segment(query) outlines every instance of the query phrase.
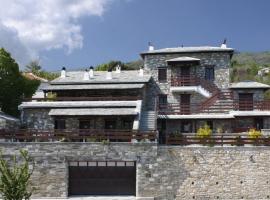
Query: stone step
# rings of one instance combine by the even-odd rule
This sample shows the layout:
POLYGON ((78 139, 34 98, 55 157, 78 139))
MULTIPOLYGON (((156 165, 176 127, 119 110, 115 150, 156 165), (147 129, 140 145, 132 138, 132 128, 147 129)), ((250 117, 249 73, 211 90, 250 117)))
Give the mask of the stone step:
POLYGON ((155 111, 144 111, 141 113, 140 124, 140 130, 145 131, 153 130, 155 129, 156 121, 156 115, 155 111))

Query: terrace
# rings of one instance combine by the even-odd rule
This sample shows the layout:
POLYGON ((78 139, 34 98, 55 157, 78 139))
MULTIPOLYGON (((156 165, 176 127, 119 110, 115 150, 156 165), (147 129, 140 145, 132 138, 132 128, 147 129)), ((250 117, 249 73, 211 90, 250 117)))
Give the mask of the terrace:
POLYGON ((182 75, 178 76, 172 76, 171 79, 171 84, 172 88, 181 87, 199 86, 200 86, 209 92, 213 94, 217 92, 218 92, 219 89, 217 87, 212 81, 203 79, 199 77, 192 75, 182 75))
POLYGON ((222 113, 228 113, 231 111, 270 111, 270 102, 269 100, 257 101, 243 101, 233 100, 229 102, 224 102, 221 104, 214 104, 216 103, 208 104, 185 104, 175 103, 159 104, 158 107, 158 113, 161 115, 189 115, 205 113, 207 114, 222 113))
MULTIPOLYGON (((31 130, 29 129, 25 130, 21 129, 16 131, 8 131, 0 130, 0 141, 9 142, 48 142, 52 143, 57 142, 73 142, 77 143, 92 142, 98 142, 106 144, 117 142, 134 143, 140 142, 145 143, 157 143, 158 133, 157 131, 141 131, 119 130, 96 130, 92 129, 70 130, 49 130, 45 131, 31 130)), ((258 146, 270 146, 270 137, 263 136, 257 137, 251 137, 244 133, 226 134, 210 135, 212 136, 201 138, 203 137, 197 137, 195 133, 189 134, 166 134, 166 137, 164 145, 179 145, 183 146, 190 145, 210 145, 227 146, 225 145, 234 146, 253 145, 258 146)))
POLYGON ((131 142, 135 140, 139 142, 156 142, 157 135, 157 131, 143 131, 121 130, 110 130, 102 129, 104 130, 96 129, 85 129, 69 130, 65 129, 61 130, 44 130, 24 129, 20 129, 15 131, 10 131, 0 130, 0 140, 3 140, 7 142, 131 142))
POLYGON ((234 134, 230 134, 212 135, 209 137, 202 138, 195 135, 196 134, 182 135, 177 135, 171 134, 167 135, 165 143, 167 145, 193 145, 197 144, 202 145, 212 145, 227 146, 225 145, 234 146, 252 145, 259 146, 270 146, 270 138, 265 136, 257 137, 251 137, 246 134, 241 133, 241 134, 236 133, 234 134))

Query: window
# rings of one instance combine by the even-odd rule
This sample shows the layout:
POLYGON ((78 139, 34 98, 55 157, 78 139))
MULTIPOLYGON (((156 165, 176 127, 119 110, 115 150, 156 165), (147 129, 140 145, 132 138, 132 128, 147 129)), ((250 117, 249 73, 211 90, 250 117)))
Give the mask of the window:
POLYGON ((132 129, 133 125, 133 121, 131 120, 123 120, 122 124, 122 128, 125 130, 129 130, 132 129))
POLYGON ((214 66, 206 66, 205 69, 205 80, 214 81, 215 79, 215 77, 214 66))
POLYGON ((55 129, 65 129, 66 128, 65 119, 56 119, 55 122, 55 129))
POLYGON ((158 71, 158 81, 161 82, 166 82, 167 80, 167 69, 165 68, 159 68, 158 71))
POLYGON ((81 119, 79 122, 79 128, 82 129, 94 129, 95 127, 95 123, 94 119, 81 119))
POLYGON ((159 97, 159 104, 167 104, 167 95, 165 94, 160 94, 159 97))

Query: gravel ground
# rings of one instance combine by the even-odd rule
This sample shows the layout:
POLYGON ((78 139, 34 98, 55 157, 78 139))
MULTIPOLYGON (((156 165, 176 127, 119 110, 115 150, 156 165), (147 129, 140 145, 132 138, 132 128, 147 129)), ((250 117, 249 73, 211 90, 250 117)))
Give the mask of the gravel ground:
MULTIPOLYGON (((58 198, 60 199, 55 199, 56 200, 135 200, 136 198, 132 196, 89 196, 91 197, 87 196, 89 197, 70 197, 66 199, 60 198, 62 199, 58 198)), ((53 199, 55 198, 51 198, 45 199, 47 198, 35 199, 35 198, 31 200, 55 200, 53 199)))

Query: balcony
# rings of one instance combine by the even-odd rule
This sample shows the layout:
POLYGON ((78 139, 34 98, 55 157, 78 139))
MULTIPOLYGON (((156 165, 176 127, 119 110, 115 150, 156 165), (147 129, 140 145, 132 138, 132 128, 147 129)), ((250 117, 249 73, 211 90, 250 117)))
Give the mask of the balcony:
POLYGON ((194 134, 186 135, 170 135, 170 134, 166 136, 166 139, 165 144, 170 145, 192 145, 196 144, 205 145, 221 145, 219 146, 227 145, 234 146, 232 145, 239 146, 247 145, 264 146, 270 146, 270 138, 268 137, 263 137, 263 136, 256 138, 252 138, 245 134, 234 134, 214 135, 209 136, 211 137, 201 138, 199 137, 194 134))
POLYGON ((159 114, 164 115, 188 115, 197 113, 198 107, 197 105, 191 104, 180 104, 182 105, 175 103, 168 103, 166 104, 159 104, 158 111, 159 114))
POLYGON ((262 111, 269 111, 270 109, 270 102, 269 100, 265 100, 263 101, 234 101, 234 110, 241 111, 251 111, 255 110, 262 111))
POLYGON ((192 76, 188 75, 186 76, 172 77, 171 80, 171 86, 177 87, 182 86, 197 86, 199 83, 199 78, 195 76, 192 76))
POLYGON ((161 115, 182 115, 203 114, 228 113, 231 111, 270 111, 270 101, 264 100, 266 101, 260 101, 246 102, 234 100, 231 101, 219 103, 212 102, 211 104, 185 104, 175 103, 159 104, 158 109, 158 113, 161 115))
POLYGON ((151 142, 155 142, 157 138, 157 131, 142 131, 120 130, 112 130, 88 129, 66 130, 67 129, 61 130, 40 130, 24 129, 20 129, 15 131, 8 131, 0 130, 0 140, 4 140, 10 142, 105 142, 130 142, 133 140, 144 142, 146 141, 151 142))
MULTIPOLYGON (((185 87, 187 90, 187 88, 194 89, 194 87, 200 87, 202 88, 209 93, 213 94, 219 92, 219 88, 217 87, 213 81, 203 79, 199 77, 190 75, 185 75, 187 76, 175 76, 177 77, 172 76, 171 81, 171 89, 173 90, 177 88, 179 89, 185 87)), ((199 91, 199 88, 197 88, 195 89, 199 91)), ((206 95, 206 96, 210 97, 207 95, 206 95)))

